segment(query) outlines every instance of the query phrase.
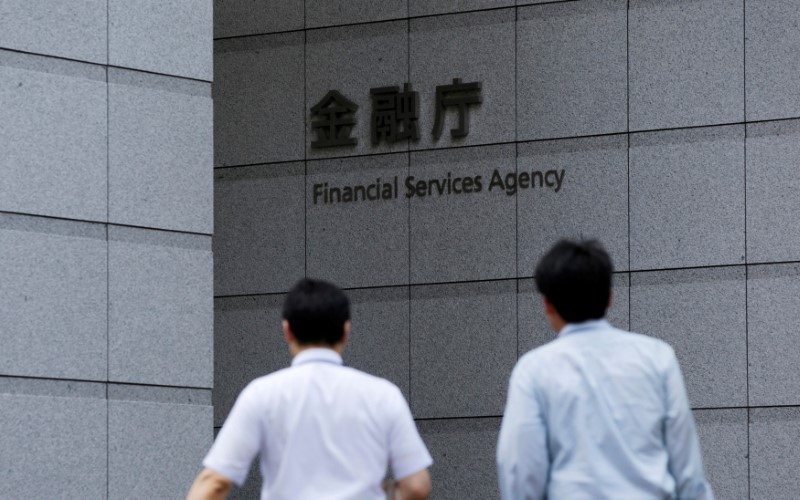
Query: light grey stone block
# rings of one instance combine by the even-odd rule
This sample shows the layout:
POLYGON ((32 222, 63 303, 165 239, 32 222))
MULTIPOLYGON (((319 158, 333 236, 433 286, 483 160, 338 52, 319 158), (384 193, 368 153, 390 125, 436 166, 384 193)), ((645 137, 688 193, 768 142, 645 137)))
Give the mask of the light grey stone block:
POLYGON ((724 499, 747 498, 749 489, 748 468, 748 410, 743 409, 720 409, 698 410, 693 412, 700 441, 706 478, 711 485, 716 498, 724 499))
MULTIPOLYGON (((408 153, 398 154, 308 162, 306 205, 307 209, 307 271, 309 276, 331 280, 341 287, 353 287, 408 284, 408 217, 409 203, 404 194, 403 182, 408 172, 408 153), (367 186, 377 184, 379 179, 381 190, 394 193, 389 199, 365 200, 364 193, 358 195, 358 201, 325 203, 325 187, 342 189, 346 186, 367 186)), ((339 201, 338 195, 329 193, 328 201, 339 201)), ((378 192, 372 189, 372 195, 378 192)))
POLYGON ((521 276, 530 276, 538 260, 554 243, 563 238, 598 239, 610 254, 616 270, 627 270, 629 245, 628 233, 628 143, 626 135, 518 144, 517 175, 528 174, 537 183, 535 188, 521 189, 518 193, 518 212, 517 229, 519 237, 518 269, 521 276), (543 177, 537 181, 535 176, 538 171, 543 177), (553 187, 546 187, 545 182, 552 183, 553 187))
POLYGON ((183 498, 202 467, 201 463, 211 444, 213 436, 212 419, 212 407, 202 405, 153 403, 139 401, 109 400, 108 405, 108 498, 183 498))
POLYGON ((10 375, 97 380, 105 380, 107 361, 107 269, 106 228, 102 225, 0 213, 0 272, 3 277, 0 281, 0 315, 3 319, 0 334, 0 373, 10 375))
POLYGON ((352 328, 344 355, 345 364, 391 381, 400 388, 407 399, 409 394, 409 357, 410 341, 409 318, 409 289, 405 287, 353 290, 346 292, 351 301, 352 328))
POLYGON ((750 410, 749 426, 750 460, 750 498, 754 500, 788 500, 800 497, 800 483, 797 479, 797 471, 800 467, 800 458, 798 438, 800 434, 800 408, 755 408, 750 410))
MULTIPOLYGON (((372 107, 370 89, 397 86, 401 89, 408 80, 408 29, 407 20, 375 24, 350 26, 308 31, 307 36, 305 68, 306 80, 306 106, 307 120, 306 145, 308 158, 321 158, 403 151, 408 149, 408 140, 388 143, 384 139, 377 145, 372 144, 370 127, 372 107), (322 118, 311 114, 311 109, 318 104, 323 104, 328 94, 333 89, 358 107, 353 116, 356 122, 351 128, 349 137, 356 140, 357 144, 319 148, 312 148, 313 143, 322 139, 320 132, 313 127, 322 118)), ((381 5, 390 2, 369 2, 373 5, 381 5)), ((325 0, 326 4, 339 3, 325 0)), ((361 3, 348 0, 350 4, 361 3)), ((418 82, 413 82, 416 91, 418 82)))
POLYGON ((78 398, 0 394, 0 423, 5 431, 0 434, 0 468, 3 472, 3 498, 65 498, 106 499, 107 414, 105 400, 98 398, 78 398))
POLYGON ((3 178, 0 188, 0 210, 100 221, 105 221, 107 216, 107 185, 106 96, 105 69, 99 66, 16 53, 0 50, 0 107, 3 111, 3 125, 0 129, 0 142, 3 146, 3 153, 0 157, 0 174, 3 178))
POLYGON ((626 34, 627 2, 623 0, 596 0, 589 2, 567 2, 519 8, 517 28, 517 139, 524 140, 622 132, 627 131, 627 59, 626 34))
POLYGON ((419 131, 421 140, 412 143, 412 148, 444 147, 508 142, 515 140, 515 81, 514 77, 515 17, 514 8, 493 11, 458 14, 410 20, 410 80, 419 92, 420 102, 419 131), (482 103, 468 105, 465 118, 468 119, 469 134, 462 138, 453 138, 450 132, 460 126, 459 109, 455 106, 444 108, 441 135, 439 139, 435 139, 432 131, 436 125, 437 105, 437 86, 453 85, 455 78, 466 84, 480 81, 482 86, 480 92, 482 103))
POLYGON ((109 381, 196 387, 211 387, 213 378, 213 284, 211 237, 109 226, 109 381))
POLYGON ((362 23, 402 18, 407 17, 408 13, 407 0, 386 0, 379 2, 367 0, 305 0, 306 28, 345 24, 362 23))
POLYGON ((106 399, 106 383, 38 378, 27 378, 9 377, 0 375, 0 394, 53 397, 70 398, 83 398, 106 399))
POLYGON ((480 418, 478 419, 455 419, 418 421, 418 429, 434 460, 431 470, 433 489, 431 498, 453 500, 470 498, 487 500, 499 498, 495 457, 495 453, 501 418, 480 418))
POLYGON ((109 400, 130 401, 139 401, 155 403, 212 406, 212 393, 211 389, 199 389, 176 387, 149 386, 145 385, 113 384, 108 384, 108 392, 107 396, 109 400))
POLYGON ((411 408, 416 418, 495 416, 501 415, 504 407, 508 378, 516 360, 516 280, 411 287, 411 408))
POLYGON ((213 191, 213 144, 211 84, 111 68, 109 75, 109 222, 209 234, 213 231, 212 203, 213 191))
MULTIPOLYGON (((549 323, 543 311, 542 295, 537 291, 534 279, 520 279, 518 283, 518 357, 555 339, 557 334, 549 323)), ((612 306, 607 310, 606 319, 615 327, 625 330, 629 330, 629 287, 630 279, 628 273, 613 274, 612 289, 612 306)))
POLYGON ((744 52, 742 0, 704 0, 688 2, 677 0, 631 0, 629 15, 630 99, 630 129, 637 130, 705 125, 736 122, 744 120, 744 52))
POLYGON ((749 404, 755 406, 800 404, 800 372, 796 369, 800 361, 800 346, 797 341, 797 326, 800 322, 800 265, 793 264, 753 266, 748 267, 747 297, 749 376, 749 404))
POLYGON ((631 269, 671 268, 743 263, 745 258, 744 169, 744 126, 728 126, 635 134, 630 136, 630 219, 631 269))
POLYGON ((796 56, 800 49, 800 33, 797 29, 800 18, 796 3, 791 0, 746 0, 745 5, 745 35, 746 39, 745 58, 746 100, 747 120, 763 120, 796 117, 800 114, 800 83, 796 76, 800 70, 800 60, 796 56))
POLYGON ((103 64, 107 62, 107 2, 103 0, 81 0, 66 2, 54 2, 23 0, 3 0, 0 4, 0 47, 103 64))
POLYGON ((515 6, 514 0, 409 0, 409 16, 422 16, 478 10, 491 9, 495 9, 504 7, 515 6))
POLYGON ((693 407, 722 407, 745 406, 747 389, 746 291, 745 268, 731 267, 639 273, 633 273, 631 279, 631 329, 637 332, 661 338, 674 348, 683 372, 688 394, 693 407))
POLYGON ((411 279, 413 283, 511 278, 516 276, 516 202, 514 194, 505 184, 508 175, 515 172, 515 145, 500 145, 439 151, 415 152, 411 153, 411 183, 414 189, 410 204, 410 243, 411 279), (501 180, 502 186, 493 182, 493 178, 501 180), (439 187, 445 191, 440 194, 439 187))
POLYGON ((305 122, 304 65, 304 33, 293 33, 215 41, 214 111, 215 121, 215 166, 231 166, 304 159, 305 122))
POLYGON ((214 0, 214 37, 218 38, 289 31, 304 29, 304 0, 264 0, 256 2, 249 0, 214 0))
POLYGON ((261 165, 248 167, 216 169, 215 174, 215 217, 216 225, 214 239, 215 295, 224 295, 285 292, 305 273, 305 166, 303 162, 296 163, 261 165))
POLYGON ((281 295, 234 297, 215 299, 214 372, 214 385, 213 396, 215 425, 221 426, 241 390, 251 381, 256 378, 289 366, 291 362, 291 355, 284 339, 281 324, 282 318, 281 311, 285 296, 281 295))
POLYGON ((108 0, 108 58, 111 65, 208 81, 212 81, 213 0, 139 0, 135 2, 124 0, 108 0))
POLYGON ((747 124, 747 155, 746 159, 747 179, 746 185, 747 193, 747 262, 793 261, 800 260, 800 249, 797 244, 800 239, 800 207, 797 202, 800 173, 797 168, 800 157, 800 121, 747 124))

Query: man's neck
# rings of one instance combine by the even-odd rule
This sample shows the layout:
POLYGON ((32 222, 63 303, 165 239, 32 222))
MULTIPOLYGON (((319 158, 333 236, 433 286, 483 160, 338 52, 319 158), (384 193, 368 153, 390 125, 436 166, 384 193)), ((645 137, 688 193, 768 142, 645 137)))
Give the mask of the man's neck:
POLYGON ((290 344, 290 351, 293 358, 299 354, 305 351, 312 349, 327 349, 332 350, 336 352, 341 356, 343 352, 344 347, 344 343, 338 343, 334 345, 326 344, 300 344, 295 342, 290 344))

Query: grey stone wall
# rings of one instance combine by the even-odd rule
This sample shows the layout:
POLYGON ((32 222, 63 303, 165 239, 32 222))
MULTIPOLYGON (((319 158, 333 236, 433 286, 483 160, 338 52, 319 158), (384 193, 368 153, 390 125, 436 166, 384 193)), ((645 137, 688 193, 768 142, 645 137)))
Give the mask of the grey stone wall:
POLYGON ((183 498, 212 439, 213 323, 212 195, 212 0, 69 0, 0 0, 0 318, 0 476, 3 484, 0 499, 183 498))
MULTIPOLYGON (((539 254, 560 236, 600 237, 617 263, 612 323, 668 340, 675 347, 684 371, 701 438, 707 472, 719 498, 800 498, 800 370, 800 266, 800 78, 800 10, 793 0, 583 0, 556 2, 497 0, 273 1, 217 0, 215 23, 215 357, 214 426, 221 426, 235 396, 248 380, 289 364, 279 328, 281 295, 303 275, 332 279, 348 289, 355 302, 352 339, 345 362, 391 379, 404 391, 434 456, 434 498, 485 499, 497 497, 493 453, 510 371, 519 355, 551 339, 530 276, 539 254), (497 192, 339 204, 313 203, 313 184, 350 185, 410 175, 425 179, 462 175, 489 175, 494 171, 565 170, 562 189, 524 189, 510 196, 497 192), (369 88, 407 83, 420 93, 420 141, 371 146, 369 88), (483 82, 483 104, 470 110, 470 134, 461 140, 432 140, 435 87, 454 79, 483 82), (358 104, 357 146, 313 151, 309 109, 333 88, 358 104)), ((257 477, 238 496, 255 499, 257 477)))

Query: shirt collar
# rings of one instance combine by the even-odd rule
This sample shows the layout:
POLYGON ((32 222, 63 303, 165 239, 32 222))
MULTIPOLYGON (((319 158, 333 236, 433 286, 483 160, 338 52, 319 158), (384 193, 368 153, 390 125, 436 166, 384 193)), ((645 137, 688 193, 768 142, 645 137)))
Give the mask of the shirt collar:
POLYGON ((591 320, 579 323, 569 323, 562 328, 558 334, 558 338, 576 333, 599 329, 610 328, 610 323, 604 319, 600 319, 598 320, 591 320))
POLYGON ((324 348, 313 348, 304 350, 295 356, 292 361, 292 366, 316 362, 331 363, 333 364, 342 365, 343 361, 340 355, 332 349, 324 348))

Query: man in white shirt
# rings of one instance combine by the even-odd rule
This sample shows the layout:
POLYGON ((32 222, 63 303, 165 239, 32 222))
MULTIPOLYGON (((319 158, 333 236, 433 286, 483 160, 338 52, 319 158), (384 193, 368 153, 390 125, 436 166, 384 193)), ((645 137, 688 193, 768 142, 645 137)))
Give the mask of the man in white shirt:
POLYGON ((252 381, 240 394, 214 444, 203 462, 205 468, 198 476, 188 494, 187 500, 225 499, 233 483, 242 486, 255 456, 260 453, 260 469, 263 480, 261 500, 346 500, 385 499, 381 484, 389 466, 396 481, 396 492, 404 500, 427 499, 431 488, 428 470, 433 461, 418 433, 406 401, 397 387, 386 380, 343 366, 341 356, 350 331, 349 300, 334 284, 303 278, 288 294, 283 307, 283 330, 293 357, 292 366, 252 381))
POLYGON ((694 499, 713 500, 713 492, 705 479, 697 435, 678 362, 671 347, 657 339, 616 329, 603 319, 611 300, 612 262, 599 243, 560 241, 538 263, 534 278, 543 298, 545 315, 558 334, 557 339, 524 355, 513 370, 497 448, 497 461, 501 496, 504 500, 541 499, 557 500, 632 499, 694 499))

